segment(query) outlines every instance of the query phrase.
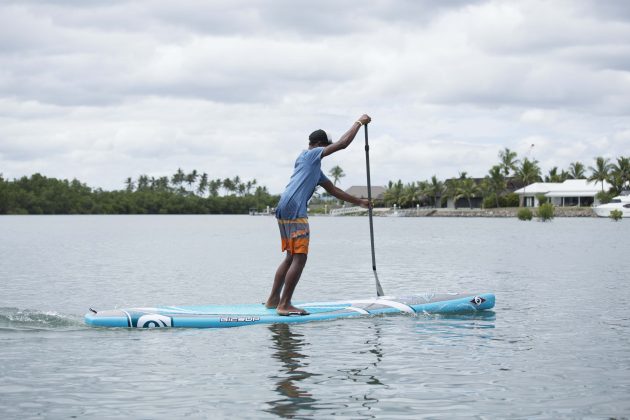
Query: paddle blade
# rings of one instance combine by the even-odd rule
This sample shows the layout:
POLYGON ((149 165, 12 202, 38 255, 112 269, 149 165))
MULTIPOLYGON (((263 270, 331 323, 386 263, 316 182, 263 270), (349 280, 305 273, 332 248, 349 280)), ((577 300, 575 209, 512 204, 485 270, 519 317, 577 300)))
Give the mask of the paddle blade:
POLYGON ((385 295, 379 280, 378 277, 376 270, 374 269, 373 271, 375 278, 376 287, 377 291, 377 296, 380 297, 385 295))

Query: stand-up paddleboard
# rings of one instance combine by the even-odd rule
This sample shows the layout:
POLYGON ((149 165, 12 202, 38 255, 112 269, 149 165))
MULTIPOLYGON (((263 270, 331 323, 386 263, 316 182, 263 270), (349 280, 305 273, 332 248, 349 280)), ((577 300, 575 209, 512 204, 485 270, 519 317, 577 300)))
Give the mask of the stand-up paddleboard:
POLYGON ((189 306, 163 306, 151 308, 136 308, 92 311, 84 316, 86 324, 91 326, 135 328, 175 327, 180 328, 220 328, 273 323, 291 323, 328 320, 342 318, 397 313, 420 313, 443 314, 472 312, 494 308, 495 296, 489 293, 481 294, 453 293, 449 294, 430 294, 395 297, 387 296, 358 300, 298 303, 298 306, 308 311, 309 315, 279 316, 274 309, 268 309, 262 304, 189 306))
MULTIPOLYGON (((307 322, 392 313, 425 313, 444 314, 479 311, 494 308, 495 297, 492 293, 478 294, 462 293, 413 295, 400 297, 386 296, 379 281, 376 268, 372 206, 368 205, 368 214, 370 232, 373 275, 374 273, 377 297, 360 300, 297 303, 297 305, 307 311, 309 315, 279 316, 274 309, 268 309, 261 304, 221 306, 217 305, 197 306, 168 306, 149 308, 135 308, 98 311, 93 310, 85 316, 85 323, 91 326, 139 328, 171 327, 188 328, 218 328, 233 327, 257 324, 307 322)), ((367 123, 358 122, 364 126, 365 138, 366 165, 368 192, 368 202, 372 203, 369 156, 368 132, 367 123)))

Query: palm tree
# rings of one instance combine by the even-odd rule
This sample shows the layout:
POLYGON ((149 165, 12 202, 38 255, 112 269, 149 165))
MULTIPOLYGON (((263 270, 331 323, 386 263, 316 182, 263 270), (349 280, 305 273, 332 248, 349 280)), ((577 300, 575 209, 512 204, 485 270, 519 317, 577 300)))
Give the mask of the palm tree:
POLYGON ((210 196, 214 197, 218 197, 219 190, 222 186, 223 184, 221 179, 210 180, 208 188, 210 196))
MULTIPOLYGON (((498 208, 500 205, 498 200, 499 196, 495 193, 494 194, 490 183, 489 176, 487 176, 477 184, 478 190, 479 195, 484 199, 489 197, 493 194, 495 197, 495 206, 498 208)), ((482 208, 486 207, 485 199, 482 203, 482 208)))
POLYGON ((516 172, 516 176, 524 185, 528 185, 534 182, 538 182, 541 178, 540 171, 537 160, 530 160, 526 157, 522 162, 520 167, 518 167, 516 172))
POLYGON ((125 181, 126 187, 126 191, 129 192, 133 192, 135 186, 134 183, 133 179, 130 177, 128 177, 125 181))
POLYGON ((568 179, 570 179, 570 174, 566 171, 563 169, 559 175, 558 172, 558 168, 559 167, 555 166, 549 170, 547 175, 545 175, 544 180, 544 182, 548 182, 559 183, 563 182, 568 179))
POLYGON ((140 191, 145 190, 148 188, 149 184, 149 178, 147 175, 143 174, 139 176, 137 183, 137 190, 140 191))
POLYGON ((232 179, 228 178, 225 178, 222 182, 222 186, 226 192, 226 194, 231 192, 235 192, 236 190, 236 186, 232 179))
POLYGON ((572 163, 571 162, 569 169, 569 173, 570 179, 584 179, 585 177, 585 170, 584 166, 581 162, 577 161, 572 163))
POLYGON ((179 186, 183 183, 185 179, 185 175, 181 168, 178 168, 177 172, 173 175, 171 181, 174 187, 178 187, 179 186))
POLYGON ((168 177, 164 176, 163 176, 159 178, 155 181, 156 190, 160 191, 169 191, 169 181, 168 177))
POLYGON ((269 194, 266 186, 257 186, 253 195, 259 199, 264 196, 269 194))
POLYGON ((209 185, 208 182, 208 174, 204 172, 201 176, 197 190, 198 194, 202 196, 204 195, 206 190, 207 190, 209 185))
POLYGON ((398 180, 396 183, 389 181, 387 189, 384 194, 384 201, 389 205, 394 205, 392 204, 400 205, 402 193, 404 188, 401 180, 398 180))
POLYGON ((499 206, 499 195, 505 191, 506 185, 506 181, 504 176, 502 172, 502 167, 499 165, 495 165, 489 170, 488 174, 485 179, 487 184, 488 192, 495 194, 495 202, 497 209, 499 206))
POLYGON ((517 158, 517 153, 512 151, 506 147, 504 150, 500 151, 498 155, 500 159, 500 165, 499 165, 502 169, 505 176, 507 177, 511 171, 516 172, 519 161, 517 158))
POLYGON ((340 179, 344 177, 345 177, 345 173, 341 167, 337 165, 332 168, 329 172, 329 176, 333 178, 333 184, 336 185, 339 180, 340 179))
POLYGON ((517 168, 516 175, 517 179, 525 186, 523 188, 525 193, 526 186, 532 183, 540 181, 541 177, 541 171, 538 165, 538 161, 534 159, 530 161, 527 157, 521 162, 521 166, 517 168))
POLYGON ((411 206, 415 203, 419 202, 422 191, 419 185, 415 182, 411 182, 403 187, 400 198, 400 204, 404 207, 411 206))
POLYGON ((185 181, 188 185, 190 190, 192 191, 192 185, 195 184, 196 180, 197 180, 198 176, 197 170, 193 170, 191 173, 185 176, 185 181))
POLYGON ((418 184, 419 192, 419 204, 427 205, 427 203, 430 203, 433 199, 428 192, 429 188, 430 185, 428 181, 418 181, 417 184, 418 184))
POLYGON ((595 159, 595 167, 590 166, 587 168, 591 171, 591 175, 588 177, 588 181, 601 182, 601 187, 603 193, 604 190, 604 181, 607 181, 609 177, 609 173, 611 170, 613 165, 610 163, 609 159, 600 156, 595 159))
POLYGON ((459 179, 457 185, 457 195, 454 200, 456 200, 463 197, 467 199, 470 209, 472 209, 472 205, 471 198, 476 197, 479 192, 479 188, 475 182, 472 178, 459 179))
POLYGON ((244 187, 241 182, 240 176, 237 175, 232 179, 233 189, 234 192, 238 193, 238 195, 242 195, 242 194, 244 191, 244 187))
POLYGON ((438 207, 438 197, 441 197, 445 190, 444 183, 437 179, 436 175, 432 175, 430 182, 427 183, 425 189, 425 193, 433 198, 434 207, 438 207))
POLYGON ((257 181, 258 180, 254 179, 250 181, 247 181, 246 186, 246 194, 249 195, 251 194, 251 191, 253 187, 257 185, 257 181))
POLYGON ((626 184, 630 184, 630 157, 617 157, 617 163, 613 165, 610 175, 611 176, 610 180, 613 187, 618 194, 626 188, 626 184))
POLYGON ((457 204, 459 185, 460 179, 450 179, 445 181, 445 193, 448 198, 453 200, 454 207, 457 208, 457 204))

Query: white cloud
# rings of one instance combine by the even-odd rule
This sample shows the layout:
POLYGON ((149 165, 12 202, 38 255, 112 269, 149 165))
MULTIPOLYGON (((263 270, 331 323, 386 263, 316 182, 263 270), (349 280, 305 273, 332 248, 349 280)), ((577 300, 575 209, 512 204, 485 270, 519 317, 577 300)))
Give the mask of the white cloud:
POLYGON ((556 120, 556 116, 557 112, 555 110, 535 109, 526 109, 521 115, 520 120, 526 123, 539 124, 553 124, 556 120))
MULTIPOLYGON (((8 1, 0 5, 0 172, 11 178, 39 171, 50 176, 77 177, 95 187, 122 188, 124 178, 145 173, 155 176, 171 174, 179 167, 207 172, 213 177, 254 178, 279 193, 287 181, 295 156, 312 130, 322 127, 340 136, 360 113, 369 112, 375 119, 370 129, 374 183, 385 184, 389 179, 420 180, 435 174, 441 178, 457 176, 458 171, 481 177, 498 161, 497 152, 506 146, 521 153, 533 153, 545 169, 579 160, 589 165, 594 157, 627 155, 630 148, 630 13, 596 1, 431 1, 319 2, 315 3, 227 1, 173 3, 168 1, 106 2, 70 1, 8 1)), ((365 163, 361 135, 349 149, 324 160, 325 171, 337 163, 347 172, 341 186, 364 183, 365 163)))

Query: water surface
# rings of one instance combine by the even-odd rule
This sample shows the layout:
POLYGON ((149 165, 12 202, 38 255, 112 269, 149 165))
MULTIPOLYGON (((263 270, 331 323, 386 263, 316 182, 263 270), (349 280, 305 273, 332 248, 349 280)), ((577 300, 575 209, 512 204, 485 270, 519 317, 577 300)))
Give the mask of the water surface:
MULTIPOLYGON (((343 418, 533 418, 628 417, 630 413, 630 317, 628 313, 630 268, 630 223, 596 219, 555 219, 552 223, 522 222, 515 219, 375 218, 377 265, 382 285, 388 294, 455 291, 494 292, 498 300, 494 312, 458 316, 398 315, 293 325, 278 324, 217 330, 145 330, 99 329, 83 327, 82 316, 90 306, 98 309, 159 304, 195 304, 257 302, 265 299, 276 265, 282 260, 274 218, 240 216, 10 216, 0 218, 0 378, 0 415, 4 418, 66 417, 153 418, 178 417, 294 418, 339 416, 343 418)), ((367 218, 356 217, 336 218, 312 217, 311 254, 295 299, 302 300, 367 297, 374 294, 367 218)))

